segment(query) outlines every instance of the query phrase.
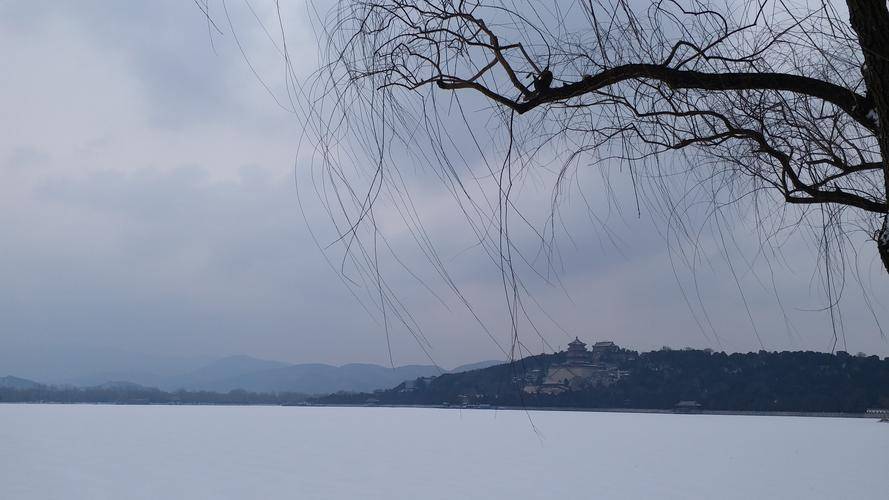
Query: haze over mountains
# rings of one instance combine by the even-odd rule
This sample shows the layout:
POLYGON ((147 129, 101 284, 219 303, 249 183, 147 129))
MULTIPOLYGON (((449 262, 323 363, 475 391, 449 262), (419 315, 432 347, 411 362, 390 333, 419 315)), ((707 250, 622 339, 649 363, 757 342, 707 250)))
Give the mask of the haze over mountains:
POLYGON ((15 389, 32 389, 38 387, 40 384, 31 380, 21 378, 13 376, 2 376, 0 379, 0 387, 3 387, 15 389))
POLYGON ((324 364, 289 364, 252 358, 247 356, 232 356, 214 362, 190 372, 162 381, 158 388, 169 390, 179 389, 223 391, 242 389, 255 392, 273 392, 330 393, 340 391, 364 391, 392 387, 406 380, 443 374, 443 370, 431 365, 411 365, 391 368, 370 364, 349 364, 338 367, 324 364))
MULTIPOLYGON (((202 364, 195 368, 171 374, 160 374, 144 371, 118 371, 89 373, 68 377, 65 381, 51 380, 36 380, 42 383, 64 383, 80 386, 115 386, 134 384, 171 391, 180 389, 225 392, 237 389, 242 389, 254 392, 294 392, 310 394, 326 394, 342 391, 354 391, 365 392, 393 387, 404 381, 424 377, 459 372, 491 366, 502 362, 490 360, 461 366, 449 371, 432 365, 409 365, 392 368, 378 365, 356 363, 337 366, 317 363, 291 364, 237 355, 202 364)), ((31 381, 17 377, 12 376, 0 379, 0 386, 6 382, 20 384, 31 381)), ((0 365, 0 373, 6 370, 0 365)))

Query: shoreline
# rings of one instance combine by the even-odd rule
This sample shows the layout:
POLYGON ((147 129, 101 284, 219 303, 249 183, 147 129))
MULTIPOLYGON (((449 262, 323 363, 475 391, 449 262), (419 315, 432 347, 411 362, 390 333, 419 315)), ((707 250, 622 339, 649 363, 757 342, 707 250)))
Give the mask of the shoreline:
POLYGON ((759 416, 811 417, 830 418, 872 418, 878 420, 883 416, 864 413, 827 412, 766 411, 724 410, 707 410, 679 411, 667 409, 625 408, 600 408, 564 407, 481 406, 477 405, 459 406, 429 405, 392 405, 378 404, 374 405, 322 404, 315 405, 295 405, 310 407, 345 407, 380 408, 410 408, 456 410, 482 410, 531 411, 537 412, 548 411, 580 412, 595 413, 628 413, 688 415, 759 416))
POLYGON ((820 418, 870 418, 878 421, 885 416, 865 413, 784 411, 709 410, 679 411, 666 409, 624 408, 545 407, 499 406, 469 405, 463 406, 429 405, 346 404, 268 404, 264 403, 250 404, 200 403, 147 403, 75 402, 0 402, 0 406, 7 405, 60 405, 64 406, 77 405, 104 406, 204 406, 227 407, 288 407, 311 408, 405 408, 451 410, 507 411, 550 412, 556 411, 563 412, 610 413, 692 415, 731 416, 813 417, 820 418))

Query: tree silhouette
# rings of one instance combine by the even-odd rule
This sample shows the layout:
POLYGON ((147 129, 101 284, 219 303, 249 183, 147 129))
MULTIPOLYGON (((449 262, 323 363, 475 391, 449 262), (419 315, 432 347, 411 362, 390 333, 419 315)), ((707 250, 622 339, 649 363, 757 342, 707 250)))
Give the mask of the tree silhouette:
POLYGON ((349 91, 374 92, 380 129, 393 126, 395 119, 383 116, 381 111, 412 94, 429 97, 429 87, 441 93, 477 93, 496 105, 512 138, 537 136, 537 140, 511 142, 506 164, 532 160, 540 144, 557 141, 570 148, 563 165, 566 172, 582 157, 598 162, 619 160, 640 174, 669 154, 681 153, 687 165, 658 173, 659 178, 688 169, 707 169, 712 177, 733 185, 735 196, 808 207, 820 206, 824 225, 841 224, 867 230, 889 272, 889 232, 886 194, 889 183, 889 130, 880 125, 880 116, 889 116, 889 13, 883 0, 849 0, 843 5, 827 2, 791 5, 783 1, 725 2, 659 0, 646 4, 624 0, 572 1, 523 5, 507 1, 385 1, 342 1, 326 21, 327 65, 322 73, 328 86, 348 107, 354 103, 349 91))
MULTIPOLYGON (((306 121, 300 150, 308 153, 312 184, 333 224, 335 237, 318 244, 325 248, 341 243, 344 253, 338 264, 342 278, 373 302, 387 331, 397 321, 424 346, 429 345, 409 309, 388 284, 379 264, 383 253, 427 286, 396 254, 381 229, 375 206, 382 198, 390 201, 434 273, 472 310, 470 303, 449 273, 418 212, 417 193, 405 178, 409 170, 432 171, 455 200, 478 244, 500 271, 513 329, 513 360, 522 316, 536 330, 525 303, 534 300, 516 268, 523 266, 548 282, 550 269, 535 268, 540 253, 557 261, 556 229, 565 225, 557 211, 569 182, 589 209, 588 191, 576 180, 584 170, 602 175, 602 189, 595 197, 618 205, 615 192, 631 186, 636 210, 661 217, 669 237, 691 244, 679 256, 694 271, 708 258, 700 241, 705 228, 692 219, 703 216, 738 282, 727 247, 739 248, 733 236, 726 237, 727 213, 756 227, 751 239, 759 247, 753 262, 767 254, 790 263, 802 260, 781 247, 792 232, 809 232, 817 257, 836 340, 838 329, 833 309, 844 292, 848 247, 867 244, 869 260, 889 272, 889 128, 881 126, 881 117, 889 116, 889 9, 883 0, 788 2, 787 0, 560 0, 551 2, 515 2, 514 0, 335 0, 334 8, 324 14, 313 11, 320 50, 321 69, 300 83, 294 71, 280 14, 282 52, 287 66, 291 101, 306 121), (551 213, 544 227, 536 227, 514 201, 528 177, 552 187, 551 213), (538 242, 537 256, 515 242, 515 233, 531 234, 538 242), (533 176, 546 170, 552 186, 533 176)), ((855 249, 856 278, 864 286, 855 249)), ((865 290, 864 306, 874 312, 865 290)))

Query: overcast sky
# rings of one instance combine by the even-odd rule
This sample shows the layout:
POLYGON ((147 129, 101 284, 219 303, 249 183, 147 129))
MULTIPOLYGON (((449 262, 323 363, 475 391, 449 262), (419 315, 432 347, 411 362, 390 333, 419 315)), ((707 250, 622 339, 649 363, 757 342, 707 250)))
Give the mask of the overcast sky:
MULTIPOLYGON (((295 178, 306 175, 297 148, 301 120, 278 106, 244 60, 224 16, 217 18, 222 35, 212 30, 194 3, 179 0, 151 2, 0 2, 0 174, 0 372, 15 359, 39 360, 41 353, 137 352, 150 355, 207 358, 239 353, 293 362, 388 362, 390 344, 395 364, 430 362, 411 334, 395 326, 388 344, 379 313, 365 311, 313 241, 300 214, 295 178)), ((607 339, 638 349, 691 346, 733 351, 799 349, 830 350, 834 337, 826 302, 813 271, 812 250, 803 242, 789 242, 784 250, 808 258, 768 273, 733 270, 718 262, 696 276, 703 304, 688 306, 689 276, 671 266, 670 251, 647 216, 628 216, 609 226, 620 243, 616 247, 578 204, 566 204, 562 217, 572 225, 571 238, 562 242, 561 288, 530 279, 529 287, 552 321, 535 312, 540 333, 524 331, 524 342, 534 352, 563 346, 576 335, 588 341, 607 339)), ((510 336, 500 277, 482 253, 462 251, 471 241, 444 192, 420 175, 413 186, 427 229, 479 318, 498 342, 508 346, 510 336)), ((448 287, 429 283, 446 305, 395 269, 389 277, 428 340, 428 354, 443 367, 505 355, 448 287)), ((860 237, 864 276, 874 313, 864 306, 860 282, 849 277, 839 312, 847 350, 889 355, 875 319, 889 325, 889 281, 872 259, 877 253, 860 237)), ((255 70, 279 97, 284 64, 243 2, 228 5, 238 36, 255 70)), ((314 69, 316 48, 303 3, 294 0, 283 11, 290 50, 301 78, 314 69)), ((305 203, 308 220, 325 246, 327 220, 309 200, 305 203)), ((410 257, 410 237, 400 237, 399 218, 383 215, 394 242, 410 257)), ((254 2, 259 17, 273 23, 273 2, 254 2)), ((727 228, 742 245, 751 239, 749 226, 727 228)), ((548 191, 535 194, 533 185, 525 198, 545 202, 548 191)), ((594 206, 605 193, 588 192, 594 206)), ((422 260, 405 257, 412 266, 422 268, 422 260)))

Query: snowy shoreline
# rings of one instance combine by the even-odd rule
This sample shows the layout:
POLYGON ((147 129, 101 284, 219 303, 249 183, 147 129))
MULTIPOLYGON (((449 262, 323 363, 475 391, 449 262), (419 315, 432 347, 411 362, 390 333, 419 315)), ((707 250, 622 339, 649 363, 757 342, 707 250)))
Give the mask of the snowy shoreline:
POLYGON ((665 409, 615 408, 550 407, 491 406, 479 405, 458 406, 454 405, 399 405, 367 404, 363 405, 351 404, 307 404, 285 405, 259 403, 255 404, 193 403, 125 403, 59 402, 6 402, 0 401, 0 405, 46 405, 75 406, 79 405, 92 406, 163 406, 232 407, 294 407, 317 408, 402 408, 455 410, 521 411, 544 412, 571 412, 684 415, 739 416, 790 417, 851 418, 865 418, 879 420, 882 416, 864 413, 820 412, 753 411, 709 410, 680 411, 665 409))

